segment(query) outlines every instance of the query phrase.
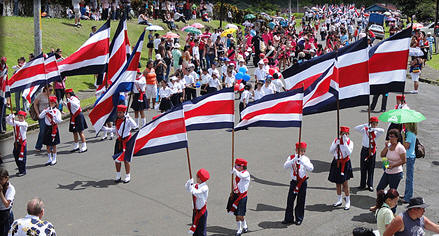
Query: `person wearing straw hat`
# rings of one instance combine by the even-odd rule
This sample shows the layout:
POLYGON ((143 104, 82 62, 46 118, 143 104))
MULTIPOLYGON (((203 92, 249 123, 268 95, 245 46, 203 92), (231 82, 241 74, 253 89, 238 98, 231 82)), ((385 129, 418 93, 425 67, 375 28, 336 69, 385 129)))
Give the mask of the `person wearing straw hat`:
POLYGON ((49 107, 45 109, 39 114, 39 118, 42 119, 44 118, 44 121, 46 125, 45 134, 44 133, 43 144, 47 146, 48 158, 46 165, 54 165, 57 163, 56 156, 57 152, 56 151, 56 145, 60 143, 60 138, 59 133, 58 124, 62 122, 61 113, 56 107, 57 103, 57 98, 54 96, 49 96, 49 107))
POLYGON ((350 128, 345 126, 340 126, 340 134, 341 138, 336 138, 331 145, 329 152, 334 156, 333 161, 332 161, 329 175, 328 180, 336 184, 337 198, 337 202, 333 204, 334 207, 338 207, 342 205, 342 185, 345 195, 345 205, 344 209, 349 211, 350 207, 350 192, 348 183, 348 179, 353 178, 352 166, 351 165, 350 156, 353 150, 354 145, 352 141, 349 137, 350 128))
POLYGON ((425 235, 425 230, 427 230, 435 233, 439 233, 439 225, 433 222, 425 216, 424 217, 425 209, 430 206, 425 203, 423 198, 420 197, 410 198, 409 204, 406 208, 406 211, 395 217, 392 221, 387 227, 383 235, 384 236, 393 236, 391 235, 400 236, 412 236, 425 235))
POLYGON ((206 236, 207 215, 208 217, 207 206, 208 191, 209 191, 206 181, 210 178, 209 172, 202 167, 197 173, 196 178, 196 182, 194 185, 194 180, 190 179, 186 182, 185 187, 187 191, 191 193, 195 203, 194 208, 192 220, 192 224, 189 230, 189 233, 198 236, 206 236))
POLYGON ((66 101, 66 105, 71 115, 69 127, 69 132, 72 132, 74 137, 74 146, 71 152, 79 151, 81 153, 86 152, 87 150, 85 135, 84 136, 83 130, 87 129, 88 127, 84 118, 80 105, 80 101, 77 96, 76 97, 72 89, 70 88, 65 90, 66 101), (78 135, 81 140, 81 148, 79 145, 78 135))
POLYGON ((360 167, 361 171, 360 190, 366 189, 366 182, 367 184, 367 189, 373 193, 373 178, 376 159, 376 139, 384 133, 384 129, 380 128, 377 128, 378 124, 378 117, 371 117, 368 124, 364 124, 356 126, 354 130, 362 134, 362 148, 360 154, 360 167))
POLYGON ((292 224, 301 225, 304 217, 305 202, 307 185, 307 178, 308 180, 307 172, 311 172, 315 169, 313 165, 308 157, 304 155, 306 150, 307 146, 306 142, 296 142, 296 154, 287 157, 287 159, 284 164, 284 168, 288 170, 290 173, 291 178, 289 191, 287 201, 287 206, 285 212, 285 217, 281 224, 292 224), (297 196, 296 208, 294 208, 294 202, 297 196), (296 220, 294 220, 293 209, 295 210, 295 216, 296 220))
POLYGON ((17 174, 18 177, 26 175, 26 168, 27 146, 26 134, 28 126, 28 124, 25 120, 27 113, 20 110, 17 114, 17 120, 14 120, 15 117, 14 114, 10 114, 6 119, 7 124, 13 126, 15 137, 13 152, 14 159, 19 171, 17 174))
POLYGON ((241 158, 235 159, 235 166, 232 170, 231 173, 235 175, 233 189, 233 197, 229 198, 229 202, 227 208, 228 212, 235 215, 236 220, 237 224, 237 231, 235 235, 239 236, 243 233, 248 233, 248 228, 247 223, 244 217, 245 217, 247 202, 247 192, 249 187, 250 181, 250 174, 247 170, 247 164, 248 164, 247 160, 241 158))

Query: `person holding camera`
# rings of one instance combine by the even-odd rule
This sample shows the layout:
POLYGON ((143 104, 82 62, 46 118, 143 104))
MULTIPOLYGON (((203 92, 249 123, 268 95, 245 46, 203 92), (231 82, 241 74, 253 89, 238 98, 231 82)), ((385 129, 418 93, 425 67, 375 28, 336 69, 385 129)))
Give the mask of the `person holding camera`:
POLYGON ((9 175, 8 171, 4 168, 0 168, 0 224, 0 235, 7 235, 11 225, 14 220, 14 217, 12 211, 12 206, 14 201, 15 195, 15 189, 13 185, 9 181, 9 175))

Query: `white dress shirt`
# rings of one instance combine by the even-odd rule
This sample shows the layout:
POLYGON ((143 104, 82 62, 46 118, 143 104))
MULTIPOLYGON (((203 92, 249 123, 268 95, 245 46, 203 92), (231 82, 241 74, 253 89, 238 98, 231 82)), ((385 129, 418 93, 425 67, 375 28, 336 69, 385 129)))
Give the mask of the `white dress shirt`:
POLYGON ((211 75, 207 74, 202 74, 201 77, 201 84, 204 85, 208 84, 211 77, 211 75))
POLYGON ((210 87, 219 89, 220 85, 220 83, 219 79, 211 77, 210 78, 208 83, 209 87, 210 87))
POLYGON ((197 210, 199 210, 204 207, 205 204, 206 206, 208 195, 208 187, 206 183, 204 182, 200 184, 193 184, 193 180, 191 179, 187 181, 185 185, 186 190, 195 196, 196 200, 195 201, 195 206, 197 210))
POLYGON ((244 90, 241 95, 240 103, 241 102, 242 102, 246 105, 247 105, 251 97, 251 94, 248 90, 244 90))
POLYGON ((275 79, 273 80, 272 81, 273 86, 274 84, 275 92, 283 92, 282 88, 284 88, 284 85, 280 79, 275 79))
POLYGON ((343 145, 340 145, 338 138, 334 140, 330 148, 330 150, 329 152, 333 155, 335 159, 344 159, 351 155, 354 145, 352 141, 345 135, 343 135, 343 145), (340 150, 341 156, 339 157, 337 148, 338 144, 340 147, 340 150))
POLYGON ((164 87, 160 87, 159 93, 160 99, 167 98, 169 98, 171 96, 172 92, 170 88, 168 87, 162 88, 164 87))
POLYGON ((275 88, 273 84, 271 82, 267 87, 266 84, 263 85, 261 89, 263 91, 264 95, 267 95, 274 94, 275 88))
POLYGON ((256 78, 257 81, 265 81, 265 78, 267 74, 265 70, 262 68, 261 70, 258 66, 258 68, 256 68, 254 74, 256 78))
POLYGON ((70 103, 71 113, 74 114, 81 108, 80 105, 80 100, 75 96, 70 96, 72 97, 68 98, 67 99, 66 105, 70 103))
POLYGON ((226 75, 225 82, 225 87, 228 88, 233 87, 235 82, 235 79, 233 75, 229 77, 230 76, 226 75))
POLYGON ((7 209, 1 200, 0 202, 0 210, 4 210, 12 208, 12 206, 14 201, 16 190, 15 192, 15 188, 10 182, 6 191, 5 196, 6 200, 11 202, 8 208, 7 209))
POLYGON ((53 117, 53 121, 58 124, 62 122, 61 113, 57 108, 51 108, 49 107, 45 109, 39 114, 39 118, 41 119, 44 118, 45 120, 45 124, 48 126, 52 126, 52 125, 46 113, 51 114, 53 117))
POLYGON ((22 140, 26 140, 26 133, 28 125, 29 124, 25 121, 21 122, 17 120, 14 120, 13 122, 14 116, 15 115, 11 114, 7 117, 6 116, 6 121, 9 125, 14 126, 14 131, 15 129, 15 127, 19 126, 20 136, 22 140))
POLYGON ((143 74, 137 78, 134 82, 133 92, 136 93, 145 92, 146 88, 146 79, 144 75, 143 74))
POLYGON ((256 101, 260 99, 265 96, 265 94, 263 90, 261 88, 260 90, 256 89, 255 91, 254 89, 254 100, 256 101))
POLYGON ((185 85, 188 86, 192 86, 195 82, 194 76, 193 78, 189 73, 189 75, 185 75, 184 77, 185 85))
MULTIPOLYGON (((362 145, 367 148, 369 147, 369 136, 367 132, 366 131, 366 127, 368 127, 368 124, 363 124, 355 127, 354 129, 359 132, 362 133, 362 145)), ((375 140, 384 133, 384 129, 380 128, 368 128, 369 132, 374 132, 376 137, 375 136, 375 140)))
POLYGON ((239 192, 239 193, 243 193, 247 191, 248 191, 249 186, 250 182, 250 175, 248 171, 247 170, 239 171, 234 168, 233 171, 236 177, 240 178, 240 182, 236 183, 236 179, 234 179, 235 186, 236 186, 239 192))
POLYGON ((103 129, 107 131, 114 132, 118 131, 116 133, 118 137, 121 137, 123 131, 123 135, 122 138, 125 138, 129 136, 131 132, 131 130, 136 128, 138 127, 136 123, 129 115, 125 115, 125 121, 123 122, 122 123, 118 130, 117 129, 115 125, 111 128, 105 127, 104 125, 103 129))
POLYGON ((291 156, 288 156, 287 159, 284 164, 284 168, 290 171, 290 175, 292 180, 297 180, 297 176, 294 176, 294 171, 296 167, 296 163, 298 162, 300 166, 298 172, 300 178, 305 178, 303 177, 307 176, 307 172, 312 172, 314 169, 314 167, 310 160, 307 156, 303 155, 299 158, 297 154, 296 153, 292 159, 291 156))

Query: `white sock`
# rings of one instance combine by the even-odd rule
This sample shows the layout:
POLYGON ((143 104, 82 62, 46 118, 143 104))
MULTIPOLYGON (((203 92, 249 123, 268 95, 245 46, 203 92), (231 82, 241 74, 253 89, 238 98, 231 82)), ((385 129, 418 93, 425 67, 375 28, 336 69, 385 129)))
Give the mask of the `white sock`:
POLYGON ((338 199, 336 203, 337 204, 343 203, 342 202, 342 195, 337 195, 337 199, 338 199))
POLYGON ((244 221, 243 219, 242 224, 243 229, 244 229, 248 228, 246 221, 245 219, 244 221))
POLYGON ((52 153, 52 162, 56 162, 56 153, 52 153))
POLYGON ((117 180, 121 178, 121 172, 116 172, 116 178, 117 180))
POLYGON ((242 231, 242 221, 237 221, 237 229, 238 227, 237 233, 241 233, 242 231))
POLYGON ((140 118, 136 118, 137 127, 138 126, 140 126, 140 118))
POLYGON ((130 181, 130 174, 128 174, 130 173, 126 174, 125 181, 130 181))
POLYGON ((75 142, 74 145, 73 149, 75 149, 79 148, 79 142, 75 142))
POLYGON ((147 123, 146 118, 143 118, 142 120, 143 122, 141 126, 141 127, 138 128, 144 127, 143 126, 147 123))
POLYGON ((50 153, 48 153, 48 158, 49 158, 48 162, 52 162, 52 154, 50 153))
POLYGON ((345 204, 345 208, 350 208, 350 196, 346 196, 345 199, 346 203, 345 204))
POLYGON ((106 137, 107 137, 107 131, 103 131, 104 135, 103 134, 103 138, 106 137))
POLYGON ((87 148, 85 141, 84 143, 81 143, 81 150, 86 150, 87 148))

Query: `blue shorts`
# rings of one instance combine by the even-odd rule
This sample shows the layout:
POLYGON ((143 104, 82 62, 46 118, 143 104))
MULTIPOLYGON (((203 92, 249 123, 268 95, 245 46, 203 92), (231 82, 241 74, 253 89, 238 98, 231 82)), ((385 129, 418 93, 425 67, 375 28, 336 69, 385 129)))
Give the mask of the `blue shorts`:
POLYGON ((245 216, 246 210, 247 200, 247 196, 245 197, 240 200, 238 204, 237 209, 234 213, 235 216, 245 216))

